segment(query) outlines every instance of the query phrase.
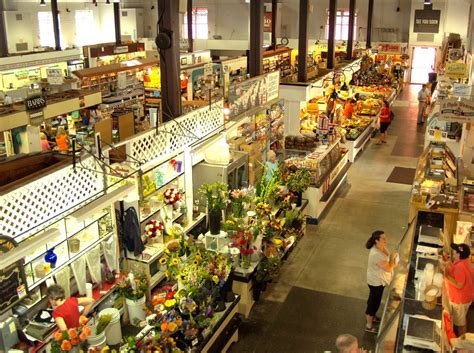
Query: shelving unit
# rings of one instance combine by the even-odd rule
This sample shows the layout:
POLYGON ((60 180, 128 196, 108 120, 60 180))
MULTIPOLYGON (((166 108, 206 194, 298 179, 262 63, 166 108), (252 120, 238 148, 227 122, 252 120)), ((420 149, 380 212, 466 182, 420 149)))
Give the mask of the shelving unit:
POLYGON ((284 48, 277 48, 279 49, 264 52, 263 62, 263 73, 267 73, 275 71, 280 70, 280 77, 284 78, 292 74, 291 61, 291 48, 286 47, 284 48))
POLYGON ((44 244, 44 247, 38 249, 31 254, 27 254, 25 258, 25 269, 28 289, 31 290, 37 287, 62 269, 86 253, 91 249, 112 236, 114 232, 112 217, 109 206, 106 211, 100 212, 98 216, 87 219, 74 226, 72 219, 65 218, 54 224, 51 228, 59 230, 58 238, 52 242, 44 244), (35 268, 40 267, 45 265, 44 255, 51 249, 54 249, 58 259, 55 268, 53 268, 42 277, 37 276, 35 268), (80 249, 76 252, 71 251, 70 241, 73 239, 80 241, 80 249))

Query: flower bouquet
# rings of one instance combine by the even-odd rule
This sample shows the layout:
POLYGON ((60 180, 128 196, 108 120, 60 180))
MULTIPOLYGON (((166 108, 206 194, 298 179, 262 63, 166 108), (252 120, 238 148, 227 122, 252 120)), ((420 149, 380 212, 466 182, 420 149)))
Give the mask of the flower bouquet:
POLYGON ((121 295, 126 298, 132 300, 136 300, 140 299, 145 296, 145 294, 148 288, 148 281, 146 275, 142 273, 133 272, 124 273, 123 277, 118 284, 118 289, 121 295))
POLYGON ((181 200, 181 194, 177 189, 172 188, 165 190, 165 192, 163 194, 164 200, 166 204, 170 204, 173 205, 177 203, 177 202, 181 200))
MULTIPOLYGON (((59 332, 54 333, 54 339, 51 344, 51 353, 61 353, 68 352, 76 347, 84 349, 84 346, 88 338, 91 333, 91 328, 85 324, 81 324, 80 328, 71 328, 65 331, 59 332)), ((81 317, 80 323, 84 323, 87 322, 87 318, 81 317)))
POLYGON ((144 230, 145 230, 145 234, 149 242, 153 242, 157 241, 162 243, 163 239, 162 234, 163 236, 164 227, 163 223, 160 222, 154 219, 153 219, 146 223, 144 230))
POLYGON ((199 193, 206 198, 209 217, 209 225, 211 234, 216 235, 220 233, 222 217, 222 210, 226 209, 228 198, 228 185, 221 182, 217 182, 213 184, 203 184, 199 189, 199 193))
POLYGON ((249 194, 248 190, 244 189, 236 189, 231 192, 230 196, 231 202, 231 208, 233 217, 238 218, 243 218, 246 214, 246 209, 248 204, 252 201, 252 197, 249 194))
POLYGON ((182 326, 183 322, 183 321, 181 317, 176 310, 175 311, 174 309, 164 313, 162 321, 160 325, 161 332, 164 334, 171 335, 177 332, 180 327, 182 326))
POLYGON ((296 202, 297 206, 301 206, 301 199, 302 193, 308 189, 310 185, 311 173, 308 169, 294 166, 287 167, 287 171, 283 178, 284 181, 289 191, 291 191, 297 198, 296 202))

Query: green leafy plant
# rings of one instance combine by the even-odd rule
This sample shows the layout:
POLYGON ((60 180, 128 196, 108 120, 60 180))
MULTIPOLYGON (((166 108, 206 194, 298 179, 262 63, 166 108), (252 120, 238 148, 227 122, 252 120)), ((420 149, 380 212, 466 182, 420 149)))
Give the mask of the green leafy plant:
POLYGON ((104 314, 100 316, 100 317, 96 327, 96 334, 98 335, 104 331, 109 324, 112 319, 112 315, 110 314, 104 314))
POLYGON ((276 169, 273 174, 271 178, 267 181, 264 174, 256 186, 256 193, 255 203, 263 202, 264 203, 271 203, 271 201, 276 199, 278 195, 281 184, 281 173, 279 169, 276 169))
POLYGON ((280 271, 281 265, 281 260, 279 256, 273 256, 271 257, 266 257, 262 258, 257 267, 256 277, 256 281, 261 283, 270 281, 277 277, 280 271))
POLYGON ((310 185, 311 172, 307 168, 302 168, 290 167, 287 172, 284 178, 285 183, 288 189, 289 190, 296 193, 301 193, 308 189, 310 185))
POLYGON ((206 198, 208 210, 211 212, 220 211, 226 208, 229 194, 228 185, 221 182, 217 182, 212 184, 203 184, 198 190, 199 193, 206 198))
POLYGON ((139 273, 133 272, 133 276, 130 276, 131 271, 130 273, 125 273, 123 277, 118 284, 118 289, 122 296, 128 299, 133 300, 137 300, 141 298, 145 295, 146 291, 148 288, 148 281, 146 277, 143 273, 139 273))

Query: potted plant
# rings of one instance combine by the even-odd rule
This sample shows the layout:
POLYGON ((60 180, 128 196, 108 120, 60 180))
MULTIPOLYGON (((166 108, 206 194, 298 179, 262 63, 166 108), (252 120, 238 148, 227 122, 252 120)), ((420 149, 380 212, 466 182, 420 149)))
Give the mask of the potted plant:
POLYGON ((118 284, 118 288, 121 295, 125 298, 129 315, 130 322, 135 325, 145 319, 146 315, 144 308, 146 298, 145 295, 148 288, 148 281, 146 277, 143 273, 130 272, 125 274, 118 284))
POLYGON ((228 185, 221 182, 217 182, 212 184, 203 184, 198 190, 200 194, 206 198, 209 221, 210 232, 212 235, 216 235, 220 234, 221 225, 222 219, 222 211, 226 208, 228 197, 228 185))
POLYGON ((290 166, 287 171, 286 175, 284 176, 284 180, 287 187, 289 191, 296 195, 297 199, 296 204, 299 207, 302 203, 302 193, 308 189, 310 185, 311 173, 308 169, 304 168, 299 168, 294 166, 290 166))

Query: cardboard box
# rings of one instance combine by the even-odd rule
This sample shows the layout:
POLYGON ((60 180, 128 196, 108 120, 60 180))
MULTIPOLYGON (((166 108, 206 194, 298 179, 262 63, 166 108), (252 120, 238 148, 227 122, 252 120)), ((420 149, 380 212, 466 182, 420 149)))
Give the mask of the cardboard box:
POLYGON ((261 151, 262 147, 262 144, 257 142, 252 142, 254 143, 246 144, 242 144, 241 146, 241 150, 246 152, 250 155, 255 153, 261 151))
POLYGON ((245 138, 243 137, 234 137, 229 139, 228 138, 227 142, 232 150, 237 150, 237 151, 241 150, 241 145, 245 143, 245 138))

